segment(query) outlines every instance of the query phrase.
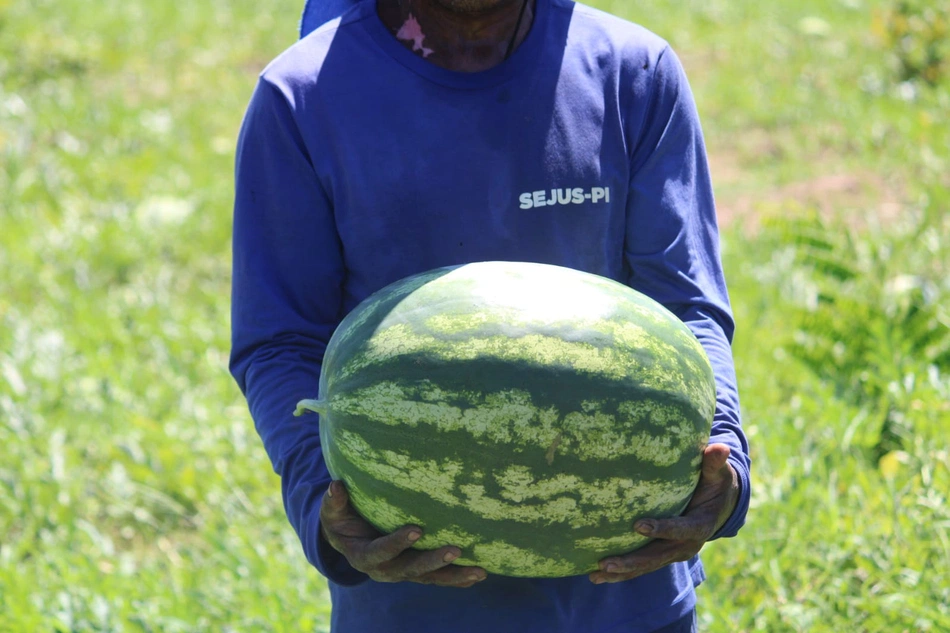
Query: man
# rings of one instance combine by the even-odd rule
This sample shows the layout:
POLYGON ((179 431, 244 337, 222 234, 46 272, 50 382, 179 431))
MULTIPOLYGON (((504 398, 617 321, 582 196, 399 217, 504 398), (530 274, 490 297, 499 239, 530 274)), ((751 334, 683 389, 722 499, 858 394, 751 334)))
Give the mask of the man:
POLYGON ((237 155, 234 248, 232 373, 246 396, 258 430, 281 481, 285 506, 309 561, 330 580, 333 630, 345 633, 470 632, 610 633, 695 630, 695 588, 705 577, 697 552, 708 539, 735 535, 745 520, 749 499, 749 450, 741 428, 730 342, 734 328, 718 251, 718 231, 702 136, 693 99, 679 61, 664 41, 642 28, 568 0, 362 0, 291 47, 263 71, 243 124, 237 155), (521 260, 563 265, 622 281, 665 304, 693 330, 710 356, 718 382, 717 411, 699 485, 684 517, 630 526, 656 539, 638 552, 606 559, 592 575, 558 579, 514 579, 450 564, 460 551, 451 543, 430 553, 409 549, 422 529, 409 525, 387 536, 376 532, 351 509, 343 483, 330 483, 314 419, 291 417, 297 401, 315 393, 325 345, 342 317, 371 292, 407 275, 441 266, 487 260, 521 260))

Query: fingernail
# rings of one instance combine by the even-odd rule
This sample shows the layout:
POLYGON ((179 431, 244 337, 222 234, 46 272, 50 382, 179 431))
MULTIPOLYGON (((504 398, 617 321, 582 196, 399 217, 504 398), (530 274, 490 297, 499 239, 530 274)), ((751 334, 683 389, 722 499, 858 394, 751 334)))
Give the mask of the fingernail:
POLYGON ((486 577, 481 574, 477 573, 473 573, 468 576, 468 577, 470 581, 480 582, 481 581, 485 579, 485 578, 486 577))
POLYGON ((619 570, 619 566, 617 564, 611 563, 606 566, 605 571, 609 573, 615 573, 619 570))
POLYGON ((452 561, 458 558, 458 554, 454 552, 447 552, 443 557, 443 561, 447 563, 452 561))
POLYGON ((408 534, 407 538, 409 542, 414 542, 420 539, 422 535, 421 534, 420 532, 416 531, 412 531, 408 534))
POLYGON ((601 577, 597 577, 592 580, 593 584, 597 585, 601 584, 605 582, 605 579, 601 577))
POLYGON ((636 531, 644 535, 648 535, 654 532, 655 528, 655 524, 650 521, 642 521, 637 523, 636 527, 636 531))
POLYGON ((333 484, 331 483, 328 488, 327 491, 327 496, 331 498, 333 497, 333 484))

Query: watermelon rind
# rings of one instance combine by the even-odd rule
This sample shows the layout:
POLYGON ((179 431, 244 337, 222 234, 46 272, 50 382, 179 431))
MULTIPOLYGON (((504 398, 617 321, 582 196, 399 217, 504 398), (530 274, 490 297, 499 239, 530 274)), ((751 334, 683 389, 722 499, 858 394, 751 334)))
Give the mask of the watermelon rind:
POLYGON ((437 269, 402 279, 369 296, 343 319, 327 347, 320 378, 320 400, 302 400, 296 411, 319 410, 321 446, 331 475, 346 482, 354 508, 382 533, 410 524, 421 526, 425 535, 414 546, 423 550, 456 544, 464 553, 454 564, 483 566, 489 573, 522 577, 560 577, 592 572, 602 558, 635 550, 650 541, 631 529, 637 518, 662 518, 682 514, 696 486, 716 404, 713 371, 701 344, 683 322, 656 301, 616 281, 564 267, 522 262, 484 262, 437 269))

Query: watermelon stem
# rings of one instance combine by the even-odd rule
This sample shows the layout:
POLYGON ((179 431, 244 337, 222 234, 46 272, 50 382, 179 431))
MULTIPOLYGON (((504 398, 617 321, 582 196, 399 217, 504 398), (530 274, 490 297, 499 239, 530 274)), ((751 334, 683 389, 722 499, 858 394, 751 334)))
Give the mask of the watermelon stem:
POLYGON ((322 399, 304 399, 297 403, 294 415, 298 417, 309 411, 321 414, 326 414, 328 409, 328 403, 322 399))

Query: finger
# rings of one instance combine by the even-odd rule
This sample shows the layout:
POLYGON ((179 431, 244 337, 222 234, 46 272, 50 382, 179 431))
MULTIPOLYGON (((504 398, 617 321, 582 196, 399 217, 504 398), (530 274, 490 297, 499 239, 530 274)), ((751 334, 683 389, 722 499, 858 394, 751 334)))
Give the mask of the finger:
POLYGON ((654 541, 648 545, 628 555, 604 559, 600 563, 600 570, 589 575, 590 580, 596 584, 626 580, 652 572, 673 563, 689 560, 700 551, 703 543, 664 541, 654 541))
POLYGON ((634 527, 638 533, 651 538, 674 541, 706 541, 713 532, 717 516, 715 513, 695 512, 688 515, 666 519, 651 519, 638 521, 634 527))
POLYGON ((467 588, 485 580, 487 577, 487 573, 484 569, 476 567, 463 567, 451 565, 444 568, 430 572, 414 580, 421 583, 447 587, 467 588))
POLYGON ((730 446, 723 444, 717 443, 707 446, 704 451, 701 470, 701 476, 705 478, 721 478, 723 475, 723 469, 727 466, 728 458, 731 453, 730 446))
POLYGON ((654 541, 633 552, 624 555, 605 558, 599 564, 600 570, 609 574, 623 574, 638 571, 644 572, 652 571, 672 562, 679 557, 683 557, 687 560, 698 551, 698 546, 693 543, 666 541, 654 541))
POLYGON ((324 496, 320 511, 320 527, 322 535, 331 546, 349 558, 355 549, 363 547, 369 542, 384 536, 363 518, 349 502, 349 496, 342 482, 333 482, 324 496))
POLYGON ((351 515, 355 514, 349 506, 349 496, 343 481, 332 481, 325 494, 323 500, 321 507, 321 522, 333 522, 345 519, 349 519, 351 515))
POLYGON ((410 548, 422 536, 421 529, 415 526, 406 526, 390 534, 369 541, 364 547, 353 553, 350 564, 358 565, 362 568, 374 568, 394 560, 410 548))
POLYGON ((460 548, 449 546, 434 550, 406 552, 402 555, 385 564, 381 570, 386 576, 402 579, 416 579, 435 571, 446 567, 456 560, 461 554, 460 548))

